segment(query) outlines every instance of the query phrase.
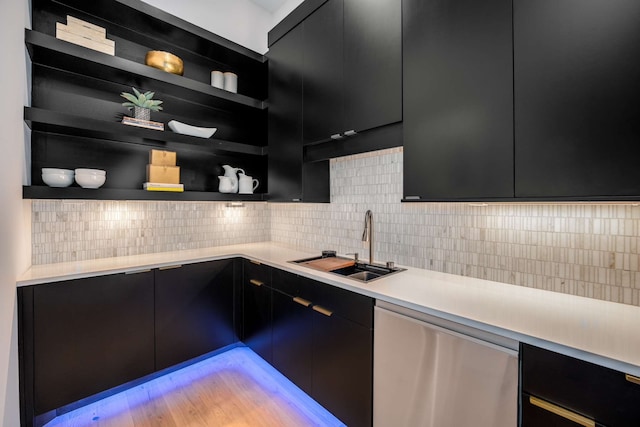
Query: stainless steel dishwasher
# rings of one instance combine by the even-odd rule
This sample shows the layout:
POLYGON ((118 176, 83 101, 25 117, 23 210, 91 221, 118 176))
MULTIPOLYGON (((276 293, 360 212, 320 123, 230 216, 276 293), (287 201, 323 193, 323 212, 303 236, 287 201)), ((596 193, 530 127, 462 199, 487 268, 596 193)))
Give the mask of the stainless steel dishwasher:
POLYGON ((509 339, 435 317, 379 301, 375 306, 374 341, 374 427, 404 426, 443 427, 473 426, 478 427, 515 427, 518 422, 518 342, 509 339))

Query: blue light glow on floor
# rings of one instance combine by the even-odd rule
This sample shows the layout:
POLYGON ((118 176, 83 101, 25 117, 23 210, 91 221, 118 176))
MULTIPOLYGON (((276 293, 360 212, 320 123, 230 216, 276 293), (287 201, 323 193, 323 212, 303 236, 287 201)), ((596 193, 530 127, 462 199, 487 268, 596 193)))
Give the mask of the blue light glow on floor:
POLYGON ((247 347, 237 347, 230 350, 168 374, 81 408, 60 416, 48 423, 46 427, 74 425, 74 427, 103 425, 135 425, 129 414, 133 408, 147 404, 154 399, 162 398, 172 391, 186 389, 204 381, 209 381, 219 375, 233 371, 236 378, 252 387, 259 387, 265 396, 283 403, 289 411, 294 411, 309 426, 345 426, 342 423, 247 347))

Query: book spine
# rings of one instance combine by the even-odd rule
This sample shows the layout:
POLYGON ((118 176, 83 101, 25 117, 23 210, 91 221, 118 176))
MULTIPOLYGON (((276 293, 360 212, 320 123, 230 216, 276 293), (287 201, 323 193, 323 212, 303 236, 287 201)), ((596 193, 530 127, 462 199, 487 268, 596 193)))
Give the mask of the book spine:
POLYGON ((63 31, 83 37, 99 43, 105 44, 112 47, 115 47, 115 41, 106 38, 104 34, 94 31, 85 27, 72 25, 66 25, 62 23, 56 21, 56 31, 63 31))
POLYGON ((115 47, 108 46, 102 43, 96 42, 90 39, 64 31, 56 30, 56 38, 97 51, 113 56, 115 55, 115 47))
POLYGON ((106 37, 106 29, 97 25, 88 22, 72 16, 67 15, 67 24, 72 26, 83 27, 94 32, 100 33, 102 36, 106 37))

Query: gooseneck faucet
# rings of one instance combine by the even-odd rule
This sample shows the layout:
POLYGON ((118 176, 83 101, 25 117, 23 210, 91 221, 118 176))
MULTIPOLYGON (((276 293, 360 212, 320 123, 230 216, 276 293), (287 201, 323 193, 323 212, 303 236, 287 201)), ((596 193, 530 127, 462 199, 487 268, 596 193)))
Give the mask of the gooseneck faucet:
POLYGON ((365 218, 364 229, 362 237, 362 242, 369 242, 369 264, 374 264, 373 247, 373 215, 371 210, 367 210, 365 214, 365 218))

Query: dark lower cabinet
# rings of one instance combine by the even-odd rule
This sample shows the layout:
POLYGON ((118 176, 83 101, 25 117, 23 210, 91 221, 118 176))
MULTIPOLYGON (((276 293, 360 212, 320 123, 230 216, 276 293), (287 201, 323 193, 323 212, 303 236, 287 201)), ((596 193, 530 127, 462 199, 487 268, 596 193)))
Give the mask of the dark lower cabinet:
POLYGON ((449 0, 403 0, 403 58, 404 198, 408 200, 456 200, 513 198, 513 79, 512 0, 449 0))
POLYGON ((590 421, 599 426, 622 427, 638 426, 638 404, 640 400, 640 378, 608 368, 544 349, 521 343, 521 389, 522 427, 556 426, 560 427, 580 425, 568 420, 570 418, 590 421))
POLYGON ((274 270, 273 281, 273 366, 348 426, 372 426, 373 333, 372 325, 373 309, 373 299, 279 270, 274 270), (350 316, 357 312, 355 319, 350 316))
POLYGON ((153 316, 154 296, 152 272, 134 274, 120 274, 73 280, 20 289, 20 303, 25 306, 32 304, 32 317, 22 316, 23 343, 34 350, 32 355, 23 353, 23 363, 33 357, 31 366, 22 365, 33 375, 33 415, 38 416, 154 372, 154 331, 153 316))
POLYGON ((271 277, 271 268, 254 261, 243 260, 242 301, 242 330, 241 341, 267 362, 272 363, 272 300, 271 277))
POLYGON ((155 270, 155 332, 156 370, 160 370, 232 344, 238 340, 234 330, 234 259, 191 264, 155 270))
POLYGON ((640 103, 640 61, 638 54, 640 47, 640 2, 633 0, 514 0, 515 173, 516 197, 527 197, 599 199, 618 199, 640 195, 640 171, 636 160, 640 155, 640 103))

